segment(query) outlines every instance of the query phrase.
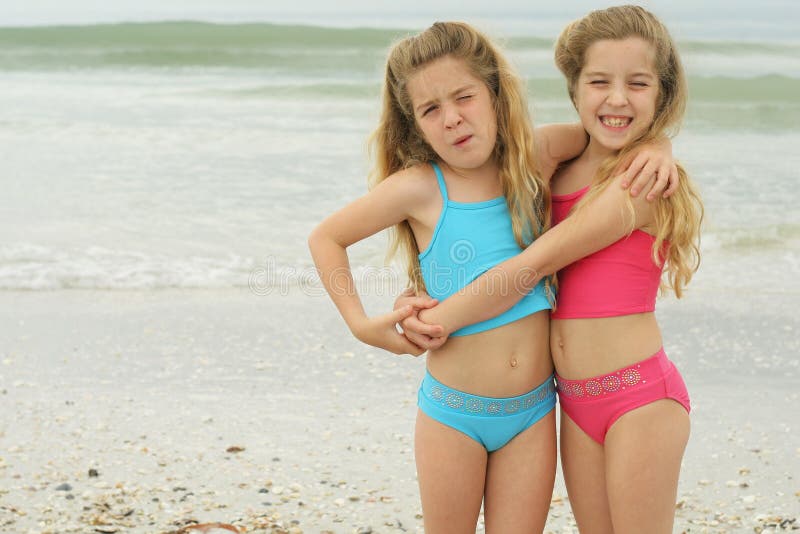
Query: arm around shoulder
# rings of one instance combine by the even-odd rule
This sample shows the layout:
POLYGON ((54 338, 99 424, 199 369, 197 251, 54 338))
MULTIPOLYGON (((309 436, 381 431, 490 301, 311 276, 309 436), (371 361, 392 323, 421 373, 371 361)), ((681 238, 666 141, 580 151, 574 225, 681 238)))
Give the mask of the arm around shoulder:
POLYGON ((586 147, 588 142, 588 136, 580 122, 570 124, 547 124, 535 128, 534 133, 535 152, 544 178, 549 179, 561 163, 568 161, 580 155, 586 147))

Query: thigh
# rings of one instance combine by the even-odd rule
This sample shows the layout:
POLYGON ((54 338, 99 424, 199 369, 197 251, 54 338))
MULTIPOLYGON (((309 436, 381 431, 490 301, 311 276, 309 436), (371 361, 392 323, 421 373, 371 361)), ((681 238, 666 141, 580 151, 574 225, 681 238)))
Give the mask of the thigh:
POLYGON ((604 446, 593 440, 562 410, 561 415, 560 443, 562 469, 572 511, 581 534, 614 534, 606 489, 605 458, 604 446))
POLYGON ((616 534, 642 532, 667 534, 672 532, 679 475, 683 455, 689 436, 689 415, 683 406, 670 399, 662 399, 628 412, 622 416, 613 424, 606 437, 606 471, 609 502, 616 534))
POLYGON ((556 443, 555 410, 551 410, 547 415, 519 434, 501 448, 489 454, 484 501, 484 513, 487 534, 504 534, 542 532, 549 510, 555 477, 556 463, 556 443))
POLYGON ((483 496, 487 461, 487 451, 483 446, 463 433, 441 423, 418 411, 415 432, 415 455, 423 512, 424 529, 427 534, 454 534, 465 533, 474 534, 483 496))

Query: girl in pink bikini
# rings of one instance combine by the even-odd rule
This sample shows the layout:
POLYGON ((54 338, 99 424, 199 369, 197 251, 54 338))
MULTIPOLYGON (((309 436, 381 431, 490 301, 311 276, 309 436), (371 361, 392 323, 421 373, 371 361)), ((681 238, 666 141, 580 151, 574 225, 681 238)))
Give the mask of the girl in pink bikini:
MULTIPOLYGON (((686 105, 686 81, 674 43, 664 25, 648 11, 636 6, 619 6, 591 13, 566 27, 556 43, 556 63, 566 78, 569 94, 591 139, 581 155, 556 173, 552 181, 553 227, 522 253, 496 266, 458 293, 417 315, 422 322, 441 326, 444 336, 458 328, 494 316, 510 307, 543 277, 558 271, 558 306, 551 315, 550 346, 556 370, 561 413, 560 439, 563 470, 573 512, 581 533, 672 532, 680 465, 689 434, 689 395, 679 372, 665 354, 654 310, 658 287, 671 288, 679 298, 699 265, 699 230, 703 212, 699 196, 681 167, 679 188, 670 198, 651 203, 629 196, 623 189, 611 186, 618 163, 643 144, 677 131, 686 105), (515 291, 492 291, 499 276, 514 281, 515 291)), ((418 322, 408 319, 403 325, 409 339, 419 345, 436 345, 441 339, 426 340, 418 322)))

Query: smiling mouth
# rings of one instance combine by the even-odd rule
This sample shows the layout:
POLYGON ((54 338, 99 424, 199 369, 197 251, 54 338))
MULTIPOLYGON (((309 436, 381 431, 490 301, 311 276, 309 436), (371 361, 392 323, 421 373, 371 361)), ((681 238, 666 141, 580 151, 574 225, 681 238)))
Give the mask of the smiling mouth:
POLYGON ((627 126, 634 120, 630 117, 612 116, 601 116, 600 121, 606 126, 614 128, 623 128, 627 126))

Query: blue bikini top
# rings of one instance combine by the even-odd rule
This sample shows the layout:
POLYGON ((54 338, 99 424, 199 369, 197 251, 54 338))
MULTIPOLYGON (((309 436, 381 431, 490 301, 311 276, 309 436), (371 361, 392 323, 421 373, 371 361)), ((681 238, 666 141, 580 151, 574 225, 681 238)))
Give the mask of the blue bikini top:
MULTIPOLYGON (((503 196, 481 202, 458 202, 449 200, 444 177, 438 165, 432 162, 443 200, 442 210, 429 245, 419 256, 421 271, 428 295, 441 301, 468 285, 476 278, 491 268, 516 255, 522 251, 515 239, 506 200, 503 196)), ((552 306, 546 295, 544 279, 514 306, 505 312, 490 319, 461 328, 449 335, 460 336, 473 334, 499 327, 552 306)), ((513 280, 498 280, 494 289, 500 291, 514 291, 513 280)))

